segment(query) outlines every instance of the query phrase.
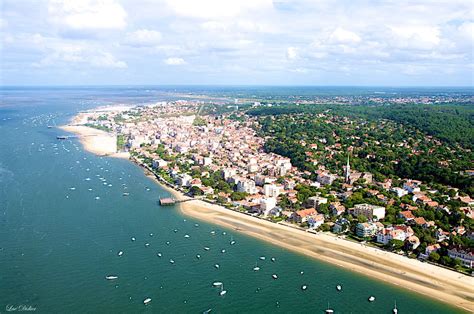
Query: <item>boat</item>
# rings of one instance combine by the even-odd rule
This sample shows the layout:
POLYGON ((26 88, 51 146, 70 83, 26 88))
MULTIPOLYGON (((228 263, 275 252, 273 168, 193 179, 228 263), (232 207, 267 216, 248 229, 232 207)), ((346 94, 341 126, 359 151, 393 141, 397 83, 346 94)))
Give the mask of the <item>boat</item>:
POLYGON ((135 241, 136 239, 137 238, 133 237, 132 236, 131 241, 135 241))
POLYGON ((149 243, 145 243, 145 247, 149 247, 151 245, 149 243))
POLYGON ((225 253, 226 251, 227 250, 223 249, 222 248, 221 253, 225 253))
POLYGON ((370 296, 368 299, 369 302, 371 302, 375 301, 375 297, 374 296, 370 296))
POLYGON ((213 285, 215 287, 221 286, 223 283, 221 282, 214 282, 213 285))
POLYGON ((272 277, 274 279, 278 279, 278 276, 275 274, 273 274, 272 277))
POLYGON ((255 267, 252 269, 255 271, 259 271, 260 270, 260 266, 259 268, 256 261, 255 267))
POLYGON ((98 200, 101 198, 98 196, 96 196, 95 199, 98 200))
POLYGON ((342 290, 342 286, 341 285, 337 285, 336 287, 337 291, 341 291, 342 290))
POLYGON ((130 193, 126 192, 125 193, 124 191, 123 196, 129 196, 130 193))
POLYGON ((334 313, 334 310, 329 307, 329 303, 328 301, 328 306, 326 310, 325 311, 326 314, 330 314, 334 313))
POLYGON ((224 290, 224 286, 222 283, 221 288, 221 290, 219 294, 220 296, 224 296, 227 292, 228 291, 224 290))
POLYGON ((158 252, 157 255, 158 257, 162 257, 162 253, 158 252))
POLYGON ((392 311, 393 314, 398 314, 398 308, 397 310, 396 300, 395 303, 394 307, 392 311))
POLYGON ((104 278, 107 280, 113 280, 118 279, 118 276, 113 275, 109 275, 104 278))
POLYGON ((118 256, 122 256, 123 255, 123 251, 119 251, 118 254, 118 256))
POLYGON ((151 298, 148 298, 144 299, 143 303, 145 304, 145 305, 150 303, 152 300, 151 298))
POLYGON ((205 311, 203 311, 203 314, 207 314, 211 313, 212 309, 211 308, 205 311))
POLYGON ((200 257, 200 254, 197 254, 196 257, 198 259, 200 259, 201 255, 200 257))
POLYGON ((230 245, 234 245, 236 242, 233 238, 233 236, 231 236, 231 238, 230 245))
POLYGON ((209 251, 211 249, 208 247, 204 247, 204 250, 209 251))
POLYGON ((170 241, 166 241, 166 245, 170 245, 170 241))
POLYGON ((302 285, 301 288, 303 291, 307 289, 307 285, 302 285))
POLYGON ((174 233, 177 233, 179 231, 176 229, 174 229, 174 233))
POLYGON ((226 234, 225 230, 223 233, 222 231, 222 235, 226 235, 226 234))
POLYGON ((183 236, 186 238, 188 238, 191 237, 187 234, 183 236))
POLYGON ((265 256, 261 256, 260 259, 261 260, 265 260, 267 258, 265 256))
POLYGON ((172 264, 174 264, 176 262, 172 259, 171 258, 169 262, 172 264))
POLYGON ((197 223, 196 222, 194 226, 196 227, 199 227, 199 224, 197 223))
POLYGON ((215 231, 214 230, 210 232, 212 235, 215 235, 215 231))
POLYGON ((273 256, 271 259, 272 262, 275 262, 276 260, 273 256))
POLYGON ((303 275, 304 273, 304 271, 300 271, 300 274, 303 275))
POLYGON ((154 237, 152 236, 155 234, 151 233, 149 235, 150 237, 154 237))
POLYGON ((219 269, 220 265, 218 264, 216 264, 214 265, 216 269, 219 269))

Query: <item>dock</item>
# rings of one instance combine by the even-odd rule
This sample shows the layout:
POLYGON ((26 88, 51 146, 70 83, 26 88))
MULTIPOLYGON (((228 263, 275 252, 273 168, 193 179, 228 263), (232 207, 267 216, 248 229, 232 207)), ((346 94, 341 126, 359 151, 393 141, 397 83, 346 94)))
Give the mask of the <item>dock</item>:
POLYGON ((176 202, 176 200, 172 198, 160 198, 159 200, 159 204, 162 206, 170 206, 175 204, 176 202))

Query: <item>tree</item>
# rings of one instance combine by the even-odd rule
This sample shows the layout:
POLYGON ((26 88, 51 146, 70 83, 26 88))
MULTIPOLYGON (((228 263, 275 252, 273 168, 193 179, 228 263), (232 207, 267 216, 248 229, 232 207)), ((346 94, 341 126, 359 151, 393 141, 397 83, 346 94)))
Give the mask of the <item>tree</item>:
POLYGON ((431 252, 429 256, 429 259, 435 262, 438 262, 440 259, 440 255, 436 252, 431 252))
POLYGON ((233 192, 230 196, 230 198, 234 201, 239 201, 245 199, 245 198, 248 194, 245 192, 233 192))
POLYGON ((193 186, 191 187, 189 192, 194 196, 199 195, 197 196, 202 195, 203 195, 203 194, 202 190, 198 187, 197 186, 193 186))
POLYGON ((397 251, 402 249, 404 246, 404 241, 399 240, 395 239, 391 239, 388 244, 388 248, 392 249, 393 251, 397 251))
POLYGON ((363 215, 359 215, 358 217, 357 215, 357 221, 358 219, 359 223, 364 223, 368 221, 367 217, 363 215))

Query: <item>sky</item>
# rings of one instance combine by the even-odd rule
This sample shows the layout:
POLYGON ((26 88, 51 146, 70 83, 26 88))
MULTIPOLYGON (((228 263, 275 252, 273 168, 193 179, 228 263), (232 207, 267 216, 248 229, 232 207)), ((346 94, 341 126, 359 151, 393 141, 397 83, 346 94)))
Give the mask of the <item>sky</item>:
POLYGON ((409 86, 474 86, 474 3, 468 0, 207 0, 0 0, 0 85, 7 85, 330 85, 409 86))

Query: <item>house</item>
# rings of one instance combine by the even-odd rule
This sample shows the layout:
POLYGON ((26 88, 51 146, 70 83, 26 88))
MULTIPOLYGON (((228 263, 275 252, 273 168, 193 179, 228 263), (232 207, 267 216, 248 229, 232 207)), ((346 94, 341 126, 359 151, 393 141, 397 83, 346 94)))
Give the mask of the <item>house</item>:
POLYGON ((186 174, 179 174, 177 178, 176 183, 181 186, 187 187, 190 186, 190 182, 191 182, 193 178, 190 175, 186 174))
POLYGON ((274 217, 280 217, 282 215, 283 209, 281 207, 277 206, 274 207, 268 211, 267 216, 274 217))
POLYGON ((438 228, 435 233, 436 239, 437 237, 437 242, 442 242, 449 238, 449 232, 445 231, 444 231, 440 228, 438 228))
POLYGON ((410 193, 420 192, 421 181, 415 180, 407 180, 403 185, 403 189, 410 193))
POLYGON ((381 219, 385 218, 385 207, 369 204, 358 204, 353 207, 355 208, 350 209, 350 212, 355 216, 363 215, 369 219, 381 219))
POLYGON ((265 217, 266 216, 267 216, 270 210, 276 207, 276 202, 277 204, 276 198, 270 197, 268 198, 262 198, 260 201, 260 208, 262 213, 263 211, 265 217))
POLYGON ((331 214, 334 216, 339 216, 345 212, 346 210, 345 206, 343 205, 339 202, 334 202, 329 205, 329 209, 331 210, 331 214))
POLYGON ((398 215, 399 217, 403 219, 407 222, 415 219, 415 217, 412 213, 412 212, 408 210, 406 211, 401 211, 398 215))
POLYGON ((392 240, 396 240, 405 241, 407 237, 407 235, 403 230, 392 228, 394 227, 386 227, 388 228, 384 228, 377 233, 376 237, 376 241, 385 245, 386 245, 392 240))
POLYGON ((397 187, 393 187, 390 191, 395 193, 398 197, 403 197, 403 196, 408 194, 408 191, 404 189, 397 187))
POLYGON ((422 217, 417 217, 413 219, 413 220, 415 224, 424 227, 422 228, 427 228, 428 226, 428 224, 426 220, 422 217))
POLYGON ((308 218, 308 223, 310 228, 315 229, 316 229, 321 226, 325 222, 324 215, 320 214, 318 214, 313 216, 312 216, 308 218))
POLYGON ((274 184, 265 184, 264 187, 264 195, 270 197, 277 197, 280 193, 280 187, 279 187, 274 184))
POLYGON ((425 248, 425 252, 424 253, 420 253, 419 258, 426 259, 427 259, 432 252, 435 252, 441 248, 441 247, 437 242, 436 244, 430 245, 425 248))
POLYGON ((459 201, 460 201, 468 206, 474 206, 474 199, 473 199, 469 196, 461 196, 460 198, 459 196, 459 201))
POLYGON ((332 232, 337 233, 335 234, 342 233, 343 233, 349 230, 350 226, 350 222, 345 218, 341 218, 337 219, 332 228, 332 232))
POLYGON ((407 250, 412 251, 416 249, 420 244, 420 241, 418 237, 414 235, 411 236, 406 239, 406 241, 405 246, 407 250))
POLYGON ((257 193, 256 186, 254 181, 249 179, 245 179, 243 180, 239 180, 237 184, 237 191, 240 192, 245 192, 249 194, 255 194, 257 193))
POLYGON ((293 213, 292 217, 292 220, 298 223, 303 223, 308 221, 309 217, 313 216, 317 214, 316 210, 314 208, 310 208, 308 209, 300 210, 293 213))
POLYGON ((448 249, 448 256, 451 258, 460 260, 462 265, 471 269, 474 268, 474 248, 463 248, 459 246, 453 246, 448 249))

